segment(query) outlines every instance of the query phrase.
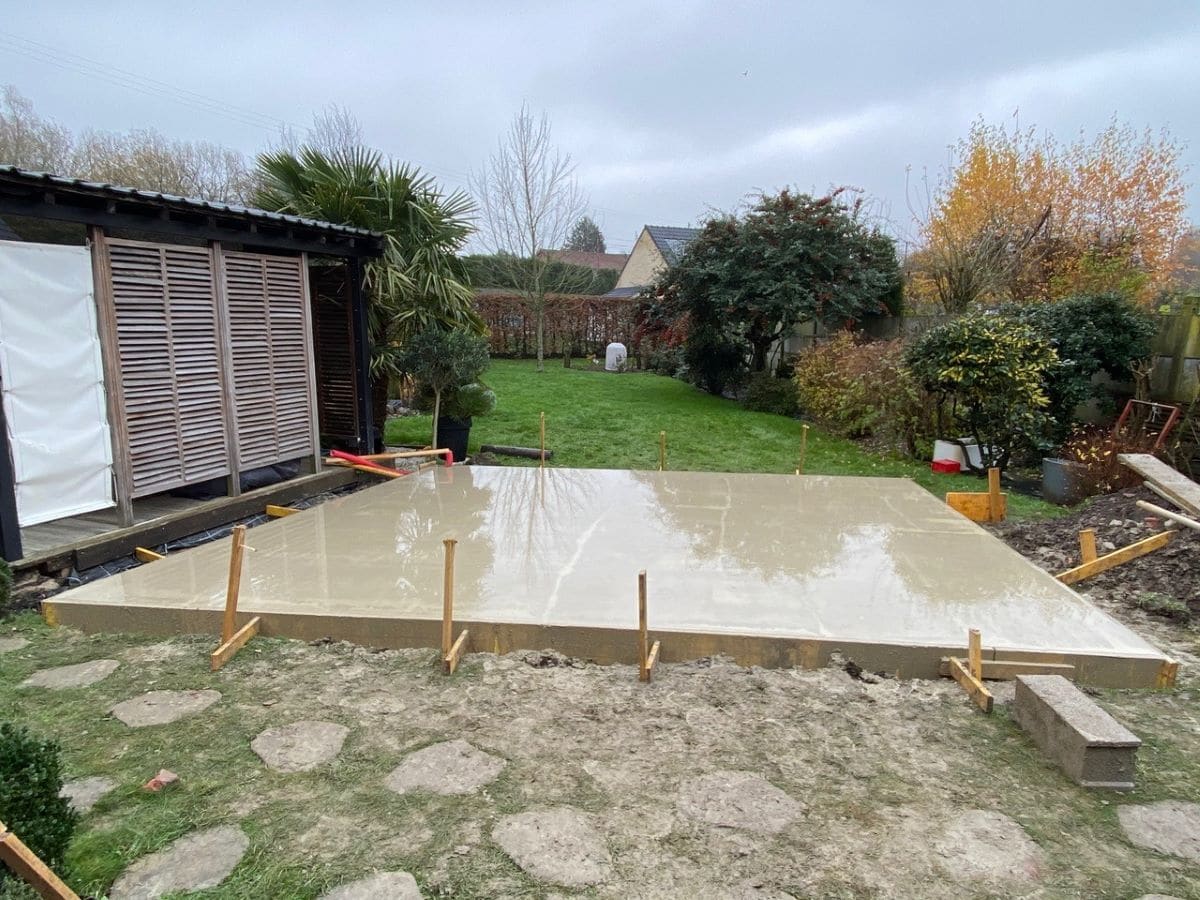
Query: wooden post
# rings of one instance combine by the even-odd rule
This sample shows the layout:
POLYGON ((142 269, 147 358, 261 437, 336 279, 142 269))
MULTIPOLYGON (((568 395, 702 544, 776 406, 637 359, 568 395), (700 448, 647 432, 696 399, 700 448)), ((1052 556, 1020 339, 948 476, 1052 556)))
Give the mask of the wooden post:
POLYGON ((539 467, 544 468, 546 443, 545 434, 545 414, 543 410, 540 414, 540 440, 539 467))
POLYGON ((973 678, 977 680, 982 680, 982 675, 983 667, 982 660, 981 633, 979 629, 969 629, 968 636, 968 652, 969 670, 973 678))
POLYGON ((233 527, 231 552, 226 601, 221 637, 222 644, 228 643, 233 637, 236 630, 236 617, 244 554, 246 526, 240 524, 233 527))
POLYGON ((1081 557, 1081 564, 1085 564, 1096 560, 1097 556, 1096 533, 1094 528, 1083 529, 1079 533, 1079 538, 1081 557))
POLYGON ((649 652, 647 626, 647 574, 645 570, 641 570, 638 575, 638 645, 639 681, 646 682, 650 681, 650 674, 646 666, 647 657, 649 652))
POLYGON ((665 471, 666 463, 666 433, 664 429, 663 431, 660 431, 659 440, 659 471, 665 471))
POLYGON ((989 521, 994 522, 1001 522, 1005 517, 1005 510, 1001 491, 1000 474, 1000 468, 993 467, 988 469, 988 499, 989 521))
POLYGON ((442 640, 441 644, 443 658, 449 656, 453 641, 452 629, 453 615, 454 563, 456 539, 448 538, 443 540, 444 550, 443 614, 442 629, 442 640))
MULTIPOLYGON (((217 340, 219 353, 218 380, 221 386, 223 426, 226 441, 229 472, 226 481, 226 496, 235 497, 241 495, 239 434, 237 419, 237 404, 232 350, 233 346, 229 304, 226 288, 225 251, 220 241, 211 241, 210 247, 218 336, 217 340)), ((320 471, 319 467, 313 471, 320 471)))
POLYGON ((15 873, 29 884, 44 900, 79 900, 78 895, 49 869, 15 834, 8 830, 4 823, 0 821, 0 864, 6 865, 15 873))
POLYGON ((809 428, 809 424, 802 424, 799 456, 796 471, 797 476, 803 474, 806 460, 807 439, 809 428))

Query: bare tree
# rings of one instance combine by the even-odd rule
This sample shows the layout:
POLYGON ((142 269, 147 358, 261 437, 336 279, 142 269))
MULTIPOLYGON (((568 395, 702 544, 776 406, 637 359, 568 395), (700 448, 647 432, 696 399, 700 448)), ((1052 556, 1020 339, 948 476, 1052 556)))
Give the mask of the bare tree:
POLYGON ((287 125, 281 129, 279 139, 274 149, 295 153, 303 146, 310 147, 326 155, 349 150, 364 146, 363 130, 360 120, 347 108, 331 103, 321 111, 313 114, 311 126, 306 129, 303 138, 299 137, 295 129, 287 125))
POLYGON ((560 151, 552 144, 550 123, 546 114, 536 116, 524 105, 481 172, 472 174, 471 185, 480 208, 481 237, 500 265, 509 269, 510 279, 536 316, 537 372, 544 371, 544 327, 547 296, 570 287, 558 282, 565 267, 555 266, 553 256, 538 251, 561 247, 587 206, 576 179, 570 155, 560 151))
POLYGON ((10 164, 33 170, 60 174, 68 172, 73 152, 73 138, 69 130, 53 121, 39 116, 34 109, 32 102, 20 94, 14 86, 6 85, 0 91, 0 164, 10 164))

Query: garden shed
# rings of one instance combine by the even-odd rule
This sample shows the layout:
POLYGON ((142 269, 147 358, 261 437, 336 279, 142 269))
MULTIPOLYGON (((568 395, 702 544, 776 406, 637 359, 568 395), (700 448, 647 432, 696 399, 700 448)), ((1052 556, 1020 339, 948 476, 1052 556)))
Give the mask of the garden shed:
POLYGON ((194 497, 208 491, 235 497, 249 484, 319 470, 323 445, 361 450, 373 444, 366 310, 363 286, 364 259, 381 254, 381 236, 366 230, 259 210, 0 167, 0 356, 3 426, 0 430, 0 541, 5 559, 21 559, 23 540, 48 523, 107 510, 113 528, 136 523, 135 504, 171 492, 194 497))

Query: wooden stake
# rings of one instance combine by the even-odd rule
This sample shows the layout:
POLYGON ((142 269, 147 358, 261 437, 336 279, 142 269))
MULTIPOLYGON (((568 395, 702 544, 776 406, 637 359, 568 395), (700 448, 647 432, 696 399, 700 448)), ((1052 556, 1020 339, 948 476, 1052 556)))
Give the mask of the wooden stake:
POLYGON ((1156 677, 1156 688, 1164 689, 1175 686, 1179 667, 1179 661, 1167 658, 1163 662, 1156 677))
POLYGON ((246 526, 240 524, 233 527, 232 542, 226 601, 221 637, 223 644, 228 643, 234 635, 236 628, 236 617, 244 555, 246 526))
POLYGON ((4 823, 0 821, 0 861, 28 883, 44 900, 79 900, 79 896, 51 870, 15 834, 8 830, 4 823))
POLYGON ((251 639, 259 633, 262 618, 255 616, 240 629, 232 635, 230 639, 222 643, 211 655, 210 662, 212 671, 218 671, 251 639))
POLYGON ((539 467, 544 468, 545 462, 546 436, 545 421, 545 414, 543 410, 540 415, 540 424, 539 467))
POLYGON ((465 651, 470 630, 464 629, 456 640, 449 653, 444 656, 443 663, 443 672, 448 675, 453 673, 456 669, 465 651))
POLYGON ((809 429, 809 425, 803 423, 801 432, 800 449, 796 472, 797 476, 803 474, 805 465, 806 458, 807 438, 809 429))
POLYGON ((1058 574, 1055 578, 1066 584, 1073 584, 1094 576, 1123 563, 1147 554, 1167 544, 1176 532, 1164 531, 1141 540, 1091 561, 1058 574))
POLYGON ((274 518, 287 517, 301 512, 301 510, 291 507, 268 504, 265 509, 265 512, 268 517, 274 518))
POLYGON ((158 560, 165 559, 164 555, 143 547, 135 547, 135 556, 141 563, 146 563, 158 560))
POLYGON ((453 638, 452 633, 453 611, 454 576, 454 561, 457 539, 448 538, 443 540, 444 550, 443 614, 442 629, 442 653, 444 658, 449 656, 452 646, 453 638))
POLYGON ((968 653, 969 669, 973 678, 982 681, 983 671, 981 640, 981 633, 979 629, 969 629, 968 634, 968 653))
POLYGON ((665 471, 666 465, 666 433, 664 429, 663 431, 660 431, 659 440, 659 471, 665 471))
POLYGON ((1097 557, 1096 534, 1095 528, 1082 529, 1079 533, 1079 538, 1081 557, 1081 563, 1087 563, 1095 561, 1097 557))
POLYGON ((948 661, 951 675, 985 713, 991 713, 993 706, 993 696, 980 680, 972 675, 968 668, 961 659, 950 657, 948 661))
POLYGON ((656 665, 660 652, 661 642, 656 640, 650 647, 648 635, 647 592, 647 579, 646 570, 641 570, 638 576, 638 613, 639 617, 638 642, 639 682, 650 682, 652 672, 656 665))
POLYGON ((992 466, 988 471, 988 499, 989 521, 994 522, 1003 521, 1006 512, 1003 497, 1001 492, 1000 469, 992 466))

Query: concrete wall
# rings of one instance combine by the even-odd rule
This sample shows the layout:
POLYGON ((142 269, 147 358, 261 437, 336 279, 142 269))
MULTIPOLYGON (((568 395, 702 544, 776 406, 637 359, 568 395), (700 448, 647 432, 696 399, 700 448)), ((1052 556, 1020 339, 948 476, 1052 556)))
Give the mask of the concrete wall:
POLYGON ((651 283, 662 270, 666 268, 666 261, 644 228, 633 248, 627 261, 616 283, 615 288, 644 286, 651 283))

